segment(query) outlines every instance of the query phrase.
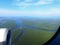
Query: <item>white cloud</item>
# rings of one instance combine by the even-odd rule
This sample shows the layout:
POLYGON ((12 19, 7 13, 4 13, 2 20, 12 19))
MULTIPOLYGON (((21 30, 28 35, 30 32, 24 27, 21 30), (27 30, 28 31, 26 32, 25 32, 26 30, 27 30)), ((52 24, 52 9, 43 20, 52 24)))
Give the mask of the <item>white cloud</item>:
POLYGON ((44 10, 42 11, 34 10, 36 11, 32 10, 34 11, 30 10, 31 11, 27 10, 29 11, 24 10, 26 11, 17 10, 19 11, 15 10, 12 10, 0 9, 0 17, 1 15, 12 16, 60 16, 60 8, 49 8, 51 9, 47 9, 45 12, 44 10))
POLYGON ((25 0, 25 2, 31 2, 33 0, 25 0))
POLYGON ((26 0, 22 2, 21 2, 17 0, 18 1, 13 4, 20 7, 25 7, 33 5, 32 6, 42 5, 51 4, 53 4, 51 3, 55 0, 38 0, 38 1, 34 3, 35 2, 32 0, 26 0), (33 3, 31 3, 32 1, 33 3), (19 4, 19 2, 20 2, 20 3, 19 4), (28 3, 27 4, 27 2, 28 2, 28 3))
POLYGON ((37 5, 41 5, 50 4, 54 1, 50 0, 40 0, 36 3, 34 4, 37 5))

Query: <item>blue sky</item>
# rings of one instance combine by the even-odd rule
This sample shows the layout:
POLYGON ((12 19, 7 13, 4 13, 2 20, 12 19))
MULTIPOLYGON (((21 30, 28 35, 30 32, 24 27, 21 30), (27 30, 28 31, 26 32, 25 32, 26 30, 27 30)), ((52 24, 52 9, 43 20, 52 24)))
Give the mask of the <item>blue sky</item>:
POLYGON ((60 13, 60 0, 0 0, 0 16, 3 15, 7 16, 12 15, 13 16, 17 15, 20 16, 18 15, 23 16, 31 16, 29 15, 38 16, 57 16, 58 15, 59 17, 60 13))

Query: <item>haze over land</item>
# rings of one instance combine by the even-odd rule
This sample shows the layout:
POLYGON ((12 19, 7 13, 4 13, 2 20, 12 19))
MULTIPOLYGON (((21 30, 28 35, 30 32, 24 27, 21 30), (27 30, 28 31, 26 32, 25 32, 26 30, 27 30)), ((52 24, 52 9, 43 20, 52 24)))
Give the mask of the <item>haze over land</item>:
POLYGON ((58 28, 60 24, 60 20, 59 22, 60 18, 58 21, 58 18, 42 18, 38 17, 40 18, 34 17, 22 16, 24 17, 0 17, 0 27, 2 27, 10 29, 12 32, 12 45, 17 44, 18 45, 22 44, 20 45, 31 45, 29 44, 37 45, 41 45, 45 43, 47 41, 54 35, 58 28), (3 23, 2 24, 2 22, 3 22, 3 23))
POLYGON ((50 39, 52 39, 50 38, 54 35, 58 28, 60 24, 60 0, 0 0, 0 28, 3 27, 10 29, 12 32, 12 45, 16 45, 14 44, 19 45, 41 45, 48 41, 50 39))

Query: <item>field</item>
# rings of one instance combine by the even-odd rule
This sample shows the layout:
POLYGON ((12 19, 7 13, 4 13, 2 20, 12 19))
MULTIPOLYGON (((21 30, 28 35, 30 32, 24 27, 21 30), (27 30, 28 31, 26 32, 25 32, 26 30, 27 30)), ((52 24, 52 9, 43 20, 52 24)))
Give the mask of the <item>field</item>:
POLYGON ((59 20, 49 19, 44 19, 30 18, 15 18, 17 19, 13 18, 5 19, 3 17, 3 20, 0 20, 0 28, 7 28, 12 31, 12 36, 11 34, 12 38, 12 42, 11 40, 12 45, 42 45, 52 38, 53 36, 57 30, 59 26, 60 22, 57 21, 59 20))
POLYGON ((57 31, 58 28, 58 25, 57 22, 54 21, 51 22, 51 21, 48 20, 43 20, 42 22, 41 20, 22 20, 23 21, 23 26, 17 30, 14 31, 12 31, 12 45, 43 45, 45 42, 47 42, 49 39, 51 39, 52 37, 55 33, 57 31), (22 31, 23 31, 23 32, 22 31), (21 32, 22 32, 22 33, 21 32), (21 35, 20 34, 21 34, 21 35), (20 36, 19 36, 20 35, 20 36))

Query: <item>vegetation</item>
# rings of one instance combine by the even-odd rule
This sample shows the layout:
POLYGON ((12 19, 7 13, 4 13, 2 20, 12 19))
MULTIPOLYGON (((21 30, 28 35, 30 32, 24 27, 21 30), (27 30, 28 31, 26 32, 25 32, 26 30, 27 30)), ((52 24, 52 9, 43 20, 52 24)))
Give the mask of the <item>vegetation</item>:
POLYGON ((36 28, 25 28, 24 27, 22 29, 17 30, 13 32, 13 37, 12 40, 15 39, 15 36, 17 36, 24 29, 26 32, 24 33, 24 35, 22 35, 22 37, 19 38, 19 40, 15 42, 15 45, 43 45, 44 43, 47 42, 48 40, 51 39, 53 35, 55 34, 55 32, 57 31, 57 28, 58 28, 58 24, 56 24, 56 22, 54 23, 53 22, 44 22, 45 21, 41 22, 40 21, 38 22, 38 21, 29 21, 27 20, 25 21, 25 20, 23 20, 23 25, 28 27, 29 26, 31 27, 33 26, 36 27, 36 28), (36 28, 42 28, 47 30, 42 30, 42 29, 36 29, 36 28), (52 31, 52 30, 55 30, 55 31, 52 31), (49 30, 49 31, 48 30, 49 30), (50 31, 51 30, 51 31, 50 31), (19 33, 18 32, 19 32, 19 33))
POLYGON ((1 27, 12 29, 12 43, 14 43, 11 45, 42 45, 49 40, 50 40, 57 30, 58 28, 58 26, 60 23, 56 22, 56 20, 49 20, 45 19, 47 20, 43 19, 45 20, 41 19, 42 20, 38 19, 33 19, 33 21, 30 17, 30 19, 26 19, 22 18, 24 19, 20 18, 22 19, 18 21, 18 22, 22 20, 22 24, 21 22, 22 25, 16 23, 16 21, 11 19, 12 20, 7 19, 3 21, 0 21, 0 29, 1 27), (16 28, 18 29, 13 29, 11 28, 16 28), (16 38, 18 37, 18 39, 16 38), (19 25, 20 25, 20 26, 19 27, 19 25), (16 40, 17 39, 17 42, 16 40))

